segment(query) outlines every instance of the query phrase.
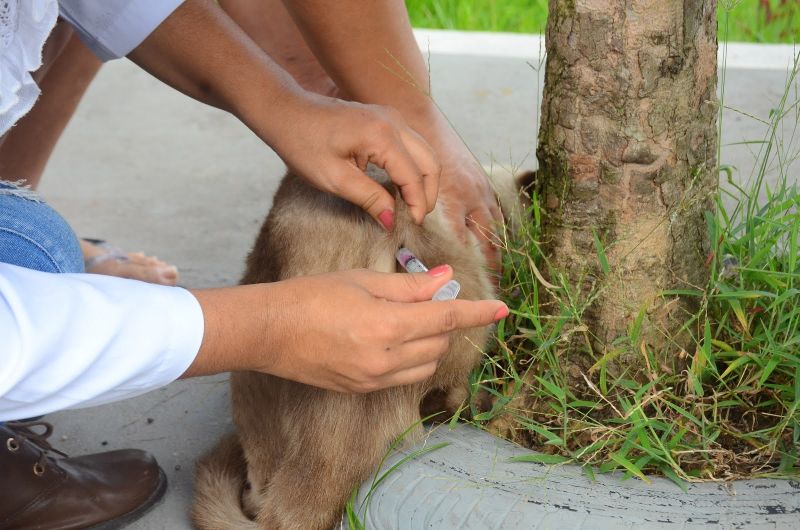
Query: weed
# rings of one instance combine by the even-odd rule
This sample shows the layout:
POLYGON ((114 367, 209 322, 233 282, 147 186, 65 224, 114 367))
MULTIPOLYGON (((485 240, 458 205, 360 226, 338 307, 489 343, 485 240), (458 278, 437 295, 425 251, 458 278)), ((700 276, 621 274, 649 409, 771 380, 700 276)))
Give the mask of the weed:
MULTIPOLYGON (((695 297, 699 310, 687 316, 682 330, 693 336, 694 349, 674 351, 674 362, 664 365, 639 335, 644 307, 624 337, 617 339, 586 373, 568 365, 562 357, 574 340, 588 333, 581 319, 595 292, 583 295, 551 266, 540 247, 541 217, 538 195, 532 195, 527 224, 514 233, 503 233, 504 271, 501 282, 504 299, 512 309, 510 317, 497 329, 497 349, 473 376, 473 391, 488 390, 495 403, 489 412, 473 411, 475 419, 499 434, 542 451, 520 459, 548 463, 577 462, 590 474, 618 470, 646 481, 646 473, 661 473, 683 487, 684 481, 733 479, 753 476, 800 477, 800 263, 800 197, 792 164, 800 158, 798 81, 800 53, 789 72, 785 91, 765 122, 767 129, 764 139, 748 144, 757 148, 755 168, 743 186, 735 183, 729 166, 719 168, 728 181, 717 198, 717 214, 707 214, 707 229, 714 248, 707 261, 711 280, 704 288, 662 292, 663 298, 695 297), (643 383, 627 371, 613 373, 608 363, 621 355, 639 355, 648 377, 643 383), (722 199, 734 199, 736 206, 726 213, 722 199), (540 270, 547 270, 550 283, 543 280, 540 270), (567 384, 579 377, 584 385, 567 384)), ((610 273, 600 238, 594 238, 600 270, 610 273)))

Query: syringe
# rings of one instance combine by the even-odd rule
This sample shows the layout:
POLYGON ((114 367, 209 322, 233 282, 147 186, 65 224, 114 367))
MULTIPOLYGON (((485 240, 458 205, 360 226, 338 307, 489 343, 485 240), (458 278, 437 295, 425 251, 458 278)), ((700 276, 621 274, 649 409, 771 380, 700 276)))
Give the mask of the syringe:
MULTIPOLYGON (((402 247, 396 252, 396 258, 403 268, 408 272, 426 272, 429 270, 408 248, 402 247)), ((454 280, 450 280, 433 294, 432 300, 442 301, 445 300, 455 300, 460 291, 460 284, 454 280)))

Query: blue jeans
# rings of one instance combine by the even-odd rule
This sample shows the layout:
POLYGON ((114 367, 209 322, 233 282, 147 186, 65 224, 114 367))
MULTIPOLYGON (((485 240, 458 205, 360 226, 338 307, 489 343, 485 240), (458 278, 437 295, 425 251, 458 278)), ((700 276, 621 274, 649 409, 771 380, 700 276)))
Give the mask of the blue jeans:
POLYGON ((77 273, 84 272, 84 262, 77 237, 64 219, 54 210, 43 202, 39 196, 30 190, 7 181, 0 180, 0 262, 52 273, 77 273))
POLYGON ((78 239, 66 221, 54 210, 42 201, 40 197, 30 190, 7 181, 0 180, 0 263, 7 263, 46 272, 61 273, 77 273, 84 272, 84 262, 78 239))

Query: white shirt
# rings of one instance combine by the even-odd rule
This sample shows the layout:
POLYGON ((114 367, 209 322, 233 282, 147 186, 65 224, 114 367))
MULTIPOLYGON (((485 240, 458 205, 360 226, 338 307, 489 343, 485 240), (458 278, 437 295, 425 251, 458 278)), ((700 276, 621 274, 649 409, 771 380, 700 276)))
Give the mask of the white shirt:
POLYGON ((185 0, 58 0, 61 16, 73 26, 85 44, 101 59, 105 61, 125 56, 137 46, 185 0))
MULTIPOLYGON (((179 377, 196 357, 204 332, 203 313, 196 299, 184 289, 96 275, 49 274, 0 263, 0 421, 25 418, 64 409, 96 405, 137 395, 165 385, 179 377)), ((40 92, 29 73, 40 67, 43 42, 57 21, 57 0, 0 0, 0 135, 4 134, 34 103, 40 92)), ((104 59, 123 56, 139 45, 183 0, 60 0, 61 15, 75 26, 85 43, 104 59)))
POLYGON ((203 314, 197 299, 185 289, 91 274, 62 274, 46 273, 0 263, 0 421, 25 418, 65 409, 97 405, 138 395, 170 383, 183 374, 195 358, 203 338, 203 314))
POLYGON ((2 0, 0 4, 0 136, 4 134, 30 109, 41 92, 30 74, 41 66, 43 44, 55 25, 59 12, 64 19, 70 22, 88 47, 103 60, 118 58, 128 54, 183 2, 183 0, 2 0))

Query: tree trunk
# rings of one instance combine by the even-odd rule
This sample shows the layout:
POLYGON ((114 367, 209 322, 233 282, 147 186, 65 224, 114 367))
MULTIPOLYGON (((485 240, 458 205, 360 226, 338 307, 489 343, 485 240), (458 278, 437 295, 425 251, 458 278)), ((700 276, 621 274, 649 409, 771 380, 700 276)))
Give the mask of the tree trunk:
MULTIPOLYGON (((716 0, 550 0, 546 40, 547 58, 538 154, 540 166, 538 177, 545 213, 543 241, 554 271, 563 271, 573 288, 579 288, 584 298, 594 289, 598 295, 583 315, 595 356, 609 351, 613 340, 626 334, 643 307, 646 312, 639 344, 615 361, 617 368, 642 365, 641 339, 656 350, 674 356, 681 346, 676 327, 686 321, 687 301, 659 297, 665 289, 704 287, 708 272, 705 263, 709 250, 704 212, 713 209, 711 198, 718 185, 716 162, 717 71, 716 0), (604 245, 610 272, 606 275, 596 248, 595 233, 604 245)), ((582 355, 571 355, 568 360, 584 369, 593 362, 582 355)))

